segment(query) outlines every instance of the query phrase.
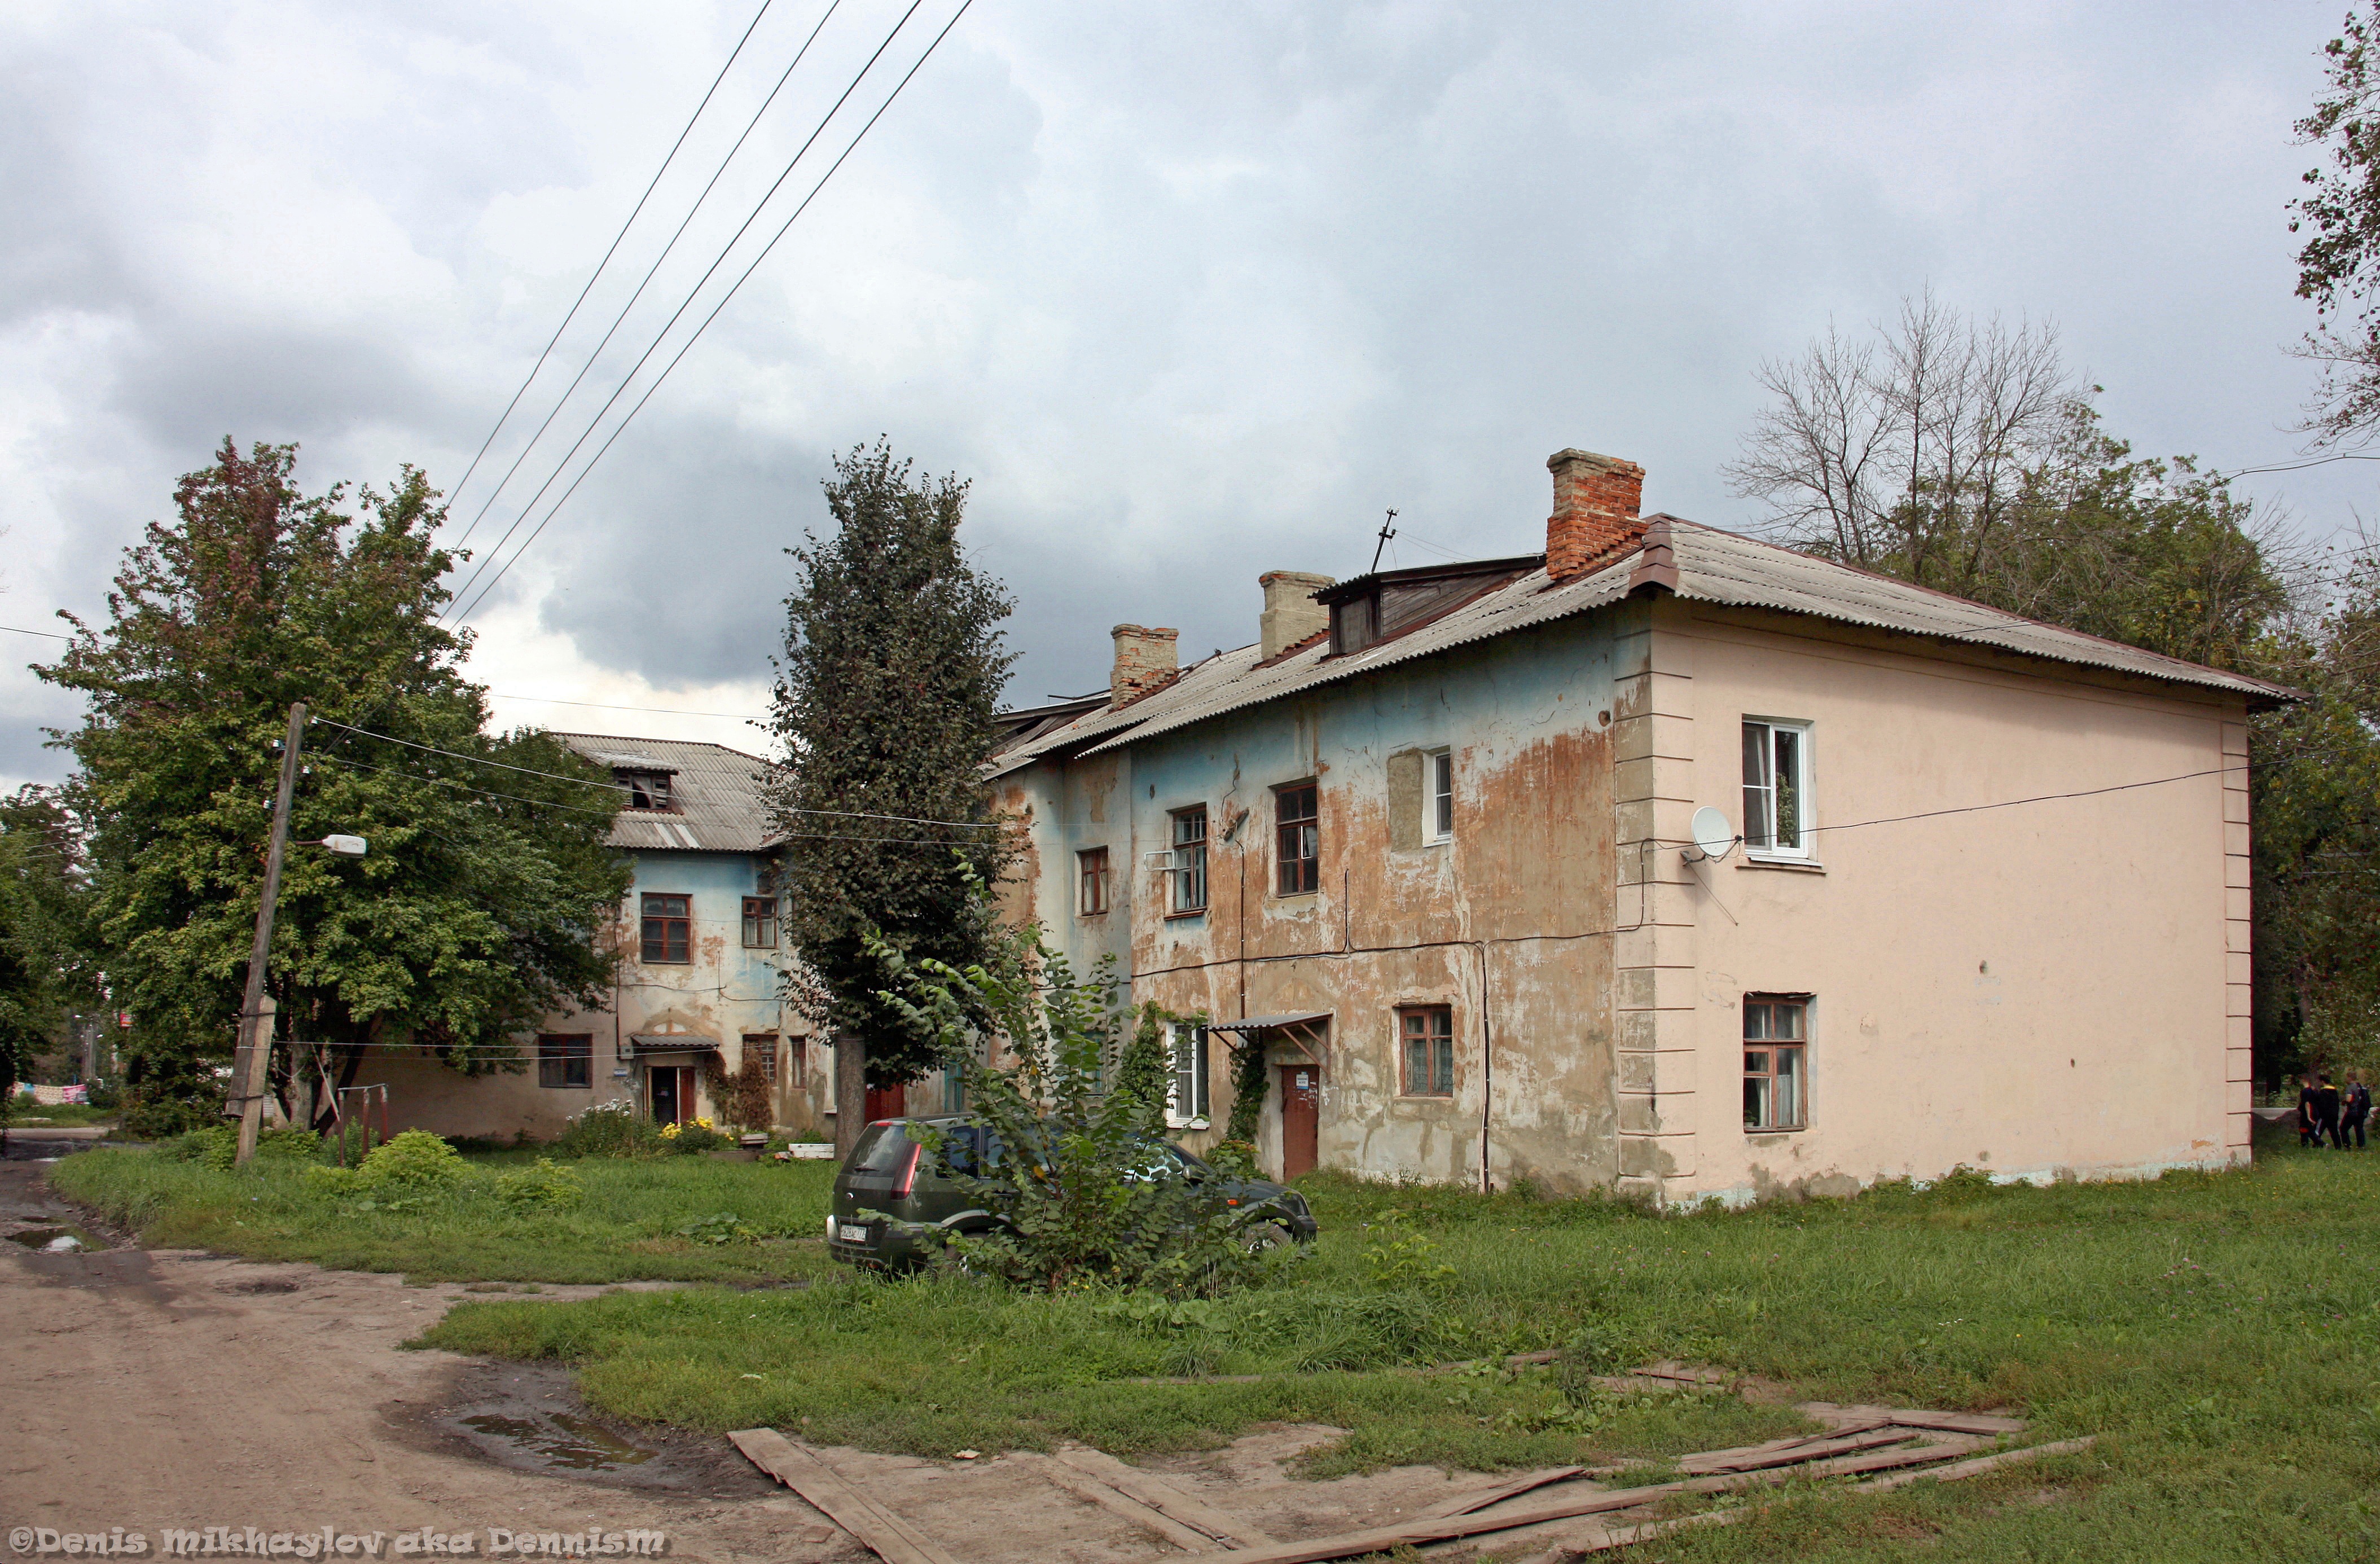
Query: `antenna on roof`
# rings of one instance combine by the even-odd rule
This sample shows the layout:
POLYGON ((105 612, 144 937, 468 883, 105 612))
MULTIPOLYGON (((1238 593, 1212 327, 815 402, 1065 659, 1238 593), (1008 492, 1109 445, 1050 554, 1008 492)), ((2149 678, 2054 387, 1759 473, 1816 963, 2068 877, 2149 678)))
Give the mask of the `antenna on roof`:
POLYGON ((1387 544, 1396 534, 1392 525, 1398 515, 1396 509, 1389 509, 1378 535, 1378 540, 1371 568, 1372 572, 1377 572, 1381 553, 1387 544))

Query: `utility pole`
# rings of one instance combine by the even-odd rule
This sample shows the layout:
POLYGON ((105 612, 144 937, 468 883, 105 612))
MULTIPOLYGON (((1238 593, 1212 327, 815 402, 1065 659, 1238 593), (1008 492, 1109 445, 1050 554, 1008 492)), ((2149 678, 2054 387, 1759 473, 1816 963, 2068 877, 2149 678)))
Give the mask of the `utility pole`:
POLYGON ((269 1086, 269 1065, 272 1038, 264 996, 268 955, 307 715, 306 704, 298 701, 291 706, 273 812, 264 876, 240 1018, 239 1047, 235 1078, 243 1096, 236 1163, 246 1164, 255 1153, 261 1123, 263 1097, 269 1086))

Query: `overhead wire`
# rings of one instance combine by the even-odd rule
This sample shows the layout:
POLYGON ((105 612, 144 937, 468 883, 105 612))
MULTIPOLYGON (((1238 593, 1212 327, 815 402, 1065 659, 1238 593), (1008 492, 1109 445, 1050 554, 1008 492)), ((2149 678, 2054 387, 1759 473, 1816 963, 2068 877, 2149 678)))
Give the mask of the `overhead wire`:
MULTIPOLYGON (((555 347, 655 189, 773 0, 764 0, 695 110, 568 311, 487 437, 452 492, 458 496, 555 347)), ((477 523, 476 516, 455 546, 467 542, 477 523)))
MULTIPOLYGON (((567 499, 568 493, 574 491, 577 484, 601 458, 604 450, 608 450, 611 441, 607 438, 603 446, 580 472, 562 499, 556 501, 553 506, 549 509, 545 518, 531 534, 530 539, 523 543, 521 551, 516 552, 512 559, 498 570, 494 577, 490 579, 487 586, 480 589, 468 607, 456 607, 466 594, 471 593, 474 586, 485 572, 487 564, 493 561, 502 552, 504 545, 534 509, 538 502, 568 467, 570 460, 601 426, 605 417, 634 382, 638 374, 667 338, 669 333, 688 309, 694 305, 702 289, 727 260, 745 235, 759 219, 769 204, 811 147, 825 131, 844 105, 856 91, 877 63, 890 47, 921 4, 923 0, 912 0, 909 7, 853 79, 809 135, 753 208, 750 213, 721 249, 718 255, 688 291, 685 298, 655 334, 651 341, 612 394, 591 418, 585 428, 545 480, 525 504, 522 510, 491 551, 487 560, 475 564, 472 574, 456 590, 454 600, 450 603, 449 608, 454 611, 454 619, 456 625, 462 624, 485 598, 495 583, 509 570, 511 564, 516 562, 520 552, 525 552, 529 541, 533 541, 538 533, 542 531, 546 522, 550 522, 552 515, 567 499)), ((711 312, 695 331, 670 363, 654 381, 652 387, 656 388, 665 379, 677 361, 682 358, 686 348, 691 346, 693 342, 698 339, 711 319, 715 319, 719 309, 715 307, 711 312)), ((613 430, 612 438, 615 439, 621 429, 625 429, 643 405, 645 400, 649 400, 652 388, 649 388, 644 396, 613 430)), ((744 279, 749 275, 750 268, 729 289, 727 294, 721 301, 721 307, 733 297, 744 279)), ((776 242, 776 238, 771 238, 768 245, 764 246, 754 264, 758 264, 758 260, 766 256, 776 242)), ((839 168, 843 160, 838 158, 835 164, 828 171, 826 177, 831 177, 834 168, 839 168)), ((795 216, 798 217, 801 210, 806 209, 810 198, 806 198, 801 208, 797 208, 795 216)), ((440 618, 442 624, 448 614, 443 610, 440 618)), ((784 230, 781 227, 777 237, 781 237, 784 230)), ((816 195, 818 187, 814 187, 811 197, 816 195)), ((865 135, 867 127, 862 127, 861 136, 865 135)), ((899 90, 896 86, 893 96, 897 96, 899 90)), ((905 85, 907 78, 904 77, 902 85, 905 85)), ((868 123, 871 127, 874 121, 872 116, 868 123)), ((964 4, 961 8, 961 15, 965 8, 964 4)), ((820 182, 821 188, 824 182, 823 176, 820 182)), ((928 56, 933 52, 929 46, 928 56)), ((914 66, 910 74, 916 74, 914 66)), ((941 41, 938 35, 936 45, 941 41)), ((791 218, 785 226, 790 226, 791 218)), ((856 138, 852 145, 856 145, 856 138)), ((947 26, 943 32, 949 31, 947 26)), ((850 149, 846 148, 845 156, 850 149)), ((919 64, 923 63, 922 56, 919 64)))
POLYGON ((469 537, 551 428, 671 254, 751 133, 802 60, 842 1, 831 0, 826 10, 720 163, 637 286, 542 421, 474 515, 457 547, 469 537))
POLYGON ((66 640, 71 639, 70 637, 57 633, 31 629, 9 625, 0 625, 0 629, 13 633, 66 640))

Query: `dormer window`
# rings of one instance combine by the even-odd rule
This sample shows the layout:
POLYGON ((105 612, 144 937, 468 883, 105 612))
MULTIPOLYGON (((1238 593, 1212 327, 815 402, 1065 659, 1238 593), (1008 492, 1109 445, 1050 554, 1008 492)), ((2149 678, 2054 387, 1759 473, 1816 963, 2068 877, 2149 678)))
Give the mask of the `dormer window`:
POLYGON ((1370 573, 1313 593, 1314 600, 1330 610, 1330 655, 1347 656, 1415 630, 1532 571, 1541 563, 1537 555, 1370 573))
POLYGON ((625 807, 639 810, 667 810, 671 808, 671 774, 662 771, 639 771, 622 769, 614 770, 614 780, 626 793, 625 807))

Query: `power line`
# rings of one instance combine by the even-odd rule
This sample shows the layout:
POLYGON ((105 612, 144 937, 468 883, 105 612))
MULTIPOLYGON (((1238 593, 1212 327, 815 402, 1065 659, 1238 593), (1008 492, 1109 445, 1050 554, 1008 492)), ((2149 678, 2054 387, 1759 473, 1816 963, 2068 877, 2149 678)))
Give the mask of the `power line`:
POLYGON ((9 625, 0 625, 0 630, 25 635, 65 640, 72 639, 69 637, 56 633, 30 629, 9 625))
MULTIPOLYGON (((703 273, 688 291, 686 297, 655 334, 652 340, 610 396, 589 421, 585 429, 557 465, 552 472, 525 504, 521 513, 507 528, 492 550, 489 558, 491 562, 496 556, 552 483, 566 470, 568 462, 601 425, 601 420, 633 382, 636 376, 662 345, 670 331, 695 302, 701 289, 726 261, 735 246, 759 218, 803 157, 824 131, 844 104, 856 90, 877 62, 890 46, 923 0, 911 0, 910 6, 861 68, 784 167, 776 179, 755 205, 751 212, 703 273)), ((471 576, 455 593, 457 602, 465 593, 470 592, 472 586, 486 570, 487 562, 483 561, 475 566, 471 576)), ((469 608, 461 610, 455 614, 455 623, 460 624, 486 596, 488 588, 482 588, 474 599, 469 608)), ((509 568, 509 562, 488 585, 492 589, 494 579, 499 579, 509 568)), ((589 468, 592 467, 595 460, 600 460, 601 451, 596 457, 589 460, 589 468)), ((694 336, 698 337, 703 327, 698 327, 694 336)), ((627 418, 633 418, 635 412, 633 408, 627 418)), ((735 290, 731 287, 728 297, 732 297, 735 290)), ((768 251, 765 246, 761 253, 764 257, 768 251)), ((707 326, 710 321, 707 317, 702 326, 707 326)), ((443 612, 439 618, 443 622, 445 615, 443 612)), ((580 476, 583 479, 586 469, 582 469, 580 476)), ((625 427, 627 420, 624 419, 621 427, 625 427)), ((562 502, 556 501, 556 509, 562 502)), ((604 445, 608 450, 608 439, 604 445)), ((547 519, 551 520, 551 509, 547 519)), ((542 522, 538 529, 542 530, 542 522)), ((668 371, 664 370, 662 379, 668 371)), ((671 362, 674 368, 675 359, 671 362)), ((642 406, 641 399, 638 406, 642 406)), ((518 552, 514 557, 516 561, 518 552)))
POLYGON ((842 0, 831 0, 829 6, 722 160, 655 260, 548 414, 473 517, 461 541, 467 540, 565 406, 661 269, 745 142, 808 52, 842 0))
MULTIPOLYGON (((761 6, 672 147, 560 325, 490 432, 452 492, 459 495, 512 412, 516 408, 617 249, 740 53, 774 0, 762 0, 761 6)), ((477 516, 455 546, 466 543, 477 524, 477 516)))
POLYGON ((2227 482, 2240 476, 2302 470, 2338 461, 2380 461, 2380 454, 2340 453, 2292 463, 2245 467, 2227 473, 2208 472, 2209 482, 2227 482))
MULTIPOLYGON (((310 721, 420 751, 523 774, 613 793, 628 793, 633 790, 617 783, 603 782, 514 765, 460 752, 450 751, 346 724, 317 715, 310 721)), ((892 815, 875 812, 789 808, 787 812, 803 815, 881 820, 890 822, 974 829, 998 829, 1001 822, 959 820, 892 815)))

